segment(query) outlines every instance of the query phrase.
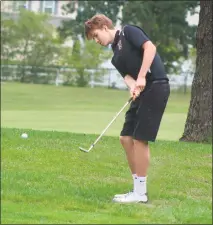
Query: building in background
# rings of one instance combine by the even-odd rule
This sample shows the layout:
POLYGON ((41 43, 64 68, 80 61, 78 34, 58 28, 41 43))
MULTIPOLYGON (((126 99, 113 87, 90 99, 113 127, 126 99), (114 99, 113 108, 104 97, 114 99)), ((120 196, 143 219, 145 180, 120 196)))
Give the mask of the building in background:
MULTIPOLYGON (((57 28, 58 27, 62 24, 62 21, 70 20, 71 19, 75 19, 76 15, 77 15, 76 11, 78 6, 78 1, 74 0, 66 1, 57 0, 53 1, 34 1, 30 0, 32 1, 2 1, 1 4, 1 14, 5 17, 14 18, 12 19, 17 19, 19 12, 20 8, 24 8, 31 11, 41 13, 46 13, 50 15, 50 17, 49 21, 53 26, 57 28), (72 13, 68 14, 62 9, 63 5, 69 4, 67 3, 73 4, 73 6, 76 10, 72 13)), ((71 38, 67 38, 67 39, 64 44, 64 45, 69 46, 71 47, 73 43, 71 38)))
POLYGON ((60 26, 61 22, 65 20, 75 19, 76 15, 76 12, 75 12, 71 14, 66 14, 62 8, 62 6, 68 3, 71 3, 77 10, 77 1, 62 1, 57 0, 53 1, 2 1, 1 4, 1 13, 4 13, 5 16, 9 16, 15 18, 17 17, 20 9, 24 8, 31 11, 37 12, 48 13, 50 16, 50 23, 54 25, 56 27, 60 26))

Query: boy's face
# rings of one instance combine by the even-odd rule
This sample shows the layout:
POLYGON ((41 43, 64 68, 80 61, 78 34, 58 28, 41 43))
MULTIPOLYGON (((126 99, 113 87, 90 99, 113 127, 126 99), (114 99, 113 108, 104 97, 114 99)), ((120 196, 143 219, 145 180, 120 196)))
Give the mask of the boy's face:
POLYGON ((97 43, 103 46, 106 46, 110 44, 112 40, 110 39, 112 39, 108 28, 105 26, 101 29, 94 29, 92 32, 92 37, 94 41, 95 39, 96 43, 97 43))

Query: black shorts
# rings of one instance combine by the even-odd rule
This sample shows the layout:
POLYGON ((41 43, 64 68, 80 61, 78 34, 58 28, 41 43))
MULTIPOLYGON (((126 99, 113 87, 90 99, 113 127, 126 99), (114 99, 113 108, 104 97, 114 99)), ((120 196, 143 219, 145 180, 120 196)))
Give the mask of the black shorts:
POLYGON ((130 105, 130 109, 126 112, 124 125, 120 135, 123 136, 130 136, 137 140, 148 141, 155 141, 160 125, 163 114, 166 107, 167 103, 170 93, 170 88, 168 80, 157 80, 152 82, 147 82, 145 89, 141 92, 139 97, 134 101, 130 105))

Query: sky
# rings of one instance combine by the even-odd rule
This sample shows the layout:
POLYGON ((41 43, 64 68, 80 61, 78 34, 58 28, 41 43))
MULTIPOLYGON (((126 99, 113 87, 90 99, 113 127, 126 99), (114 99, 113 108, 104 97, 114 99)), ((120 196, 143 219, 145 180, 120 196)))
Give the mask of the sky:
POLYGON ((196 9, 196 10, 198 13, 192 16, 191 17, 189 12, 186 19, 190 26, 191 25, 198 25, 199 19, 199 15, 200 7, 199 5, 196 9))

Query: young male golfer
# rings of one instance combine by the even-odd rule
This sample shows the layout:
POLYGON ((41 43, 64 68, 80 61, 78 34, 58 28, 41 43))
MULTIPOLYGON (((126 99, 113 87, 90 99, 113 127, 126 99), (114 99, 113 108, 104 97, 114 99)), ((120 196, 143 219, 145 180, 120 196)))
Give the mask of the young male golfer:
POLYGON ((114 54, 111 62, 120 73, 129 89, 133 100, 125 116, 125 121, 120 136, 120 141, 126 152, 128 162, 133 178, 133 191, 123 194, 115 195, 112 201, 123 203, 134 203, 141 202, 145 203, 148 201, 147 190, 147 171, 149 166, 150 156, 149 141, 155 141, 163 114, 167 103, 170 92, 170 87, 163 64, 154 44, 150 40, 143 30, 138 27, 130 25, 126 25, 120 30, 116 30, 113 25, 111 19, 101 14, 92 17, 92 18, 85 22, 85 32, 87 39, 92 39, 102 46, 108 46, 110 43, 114 54))

